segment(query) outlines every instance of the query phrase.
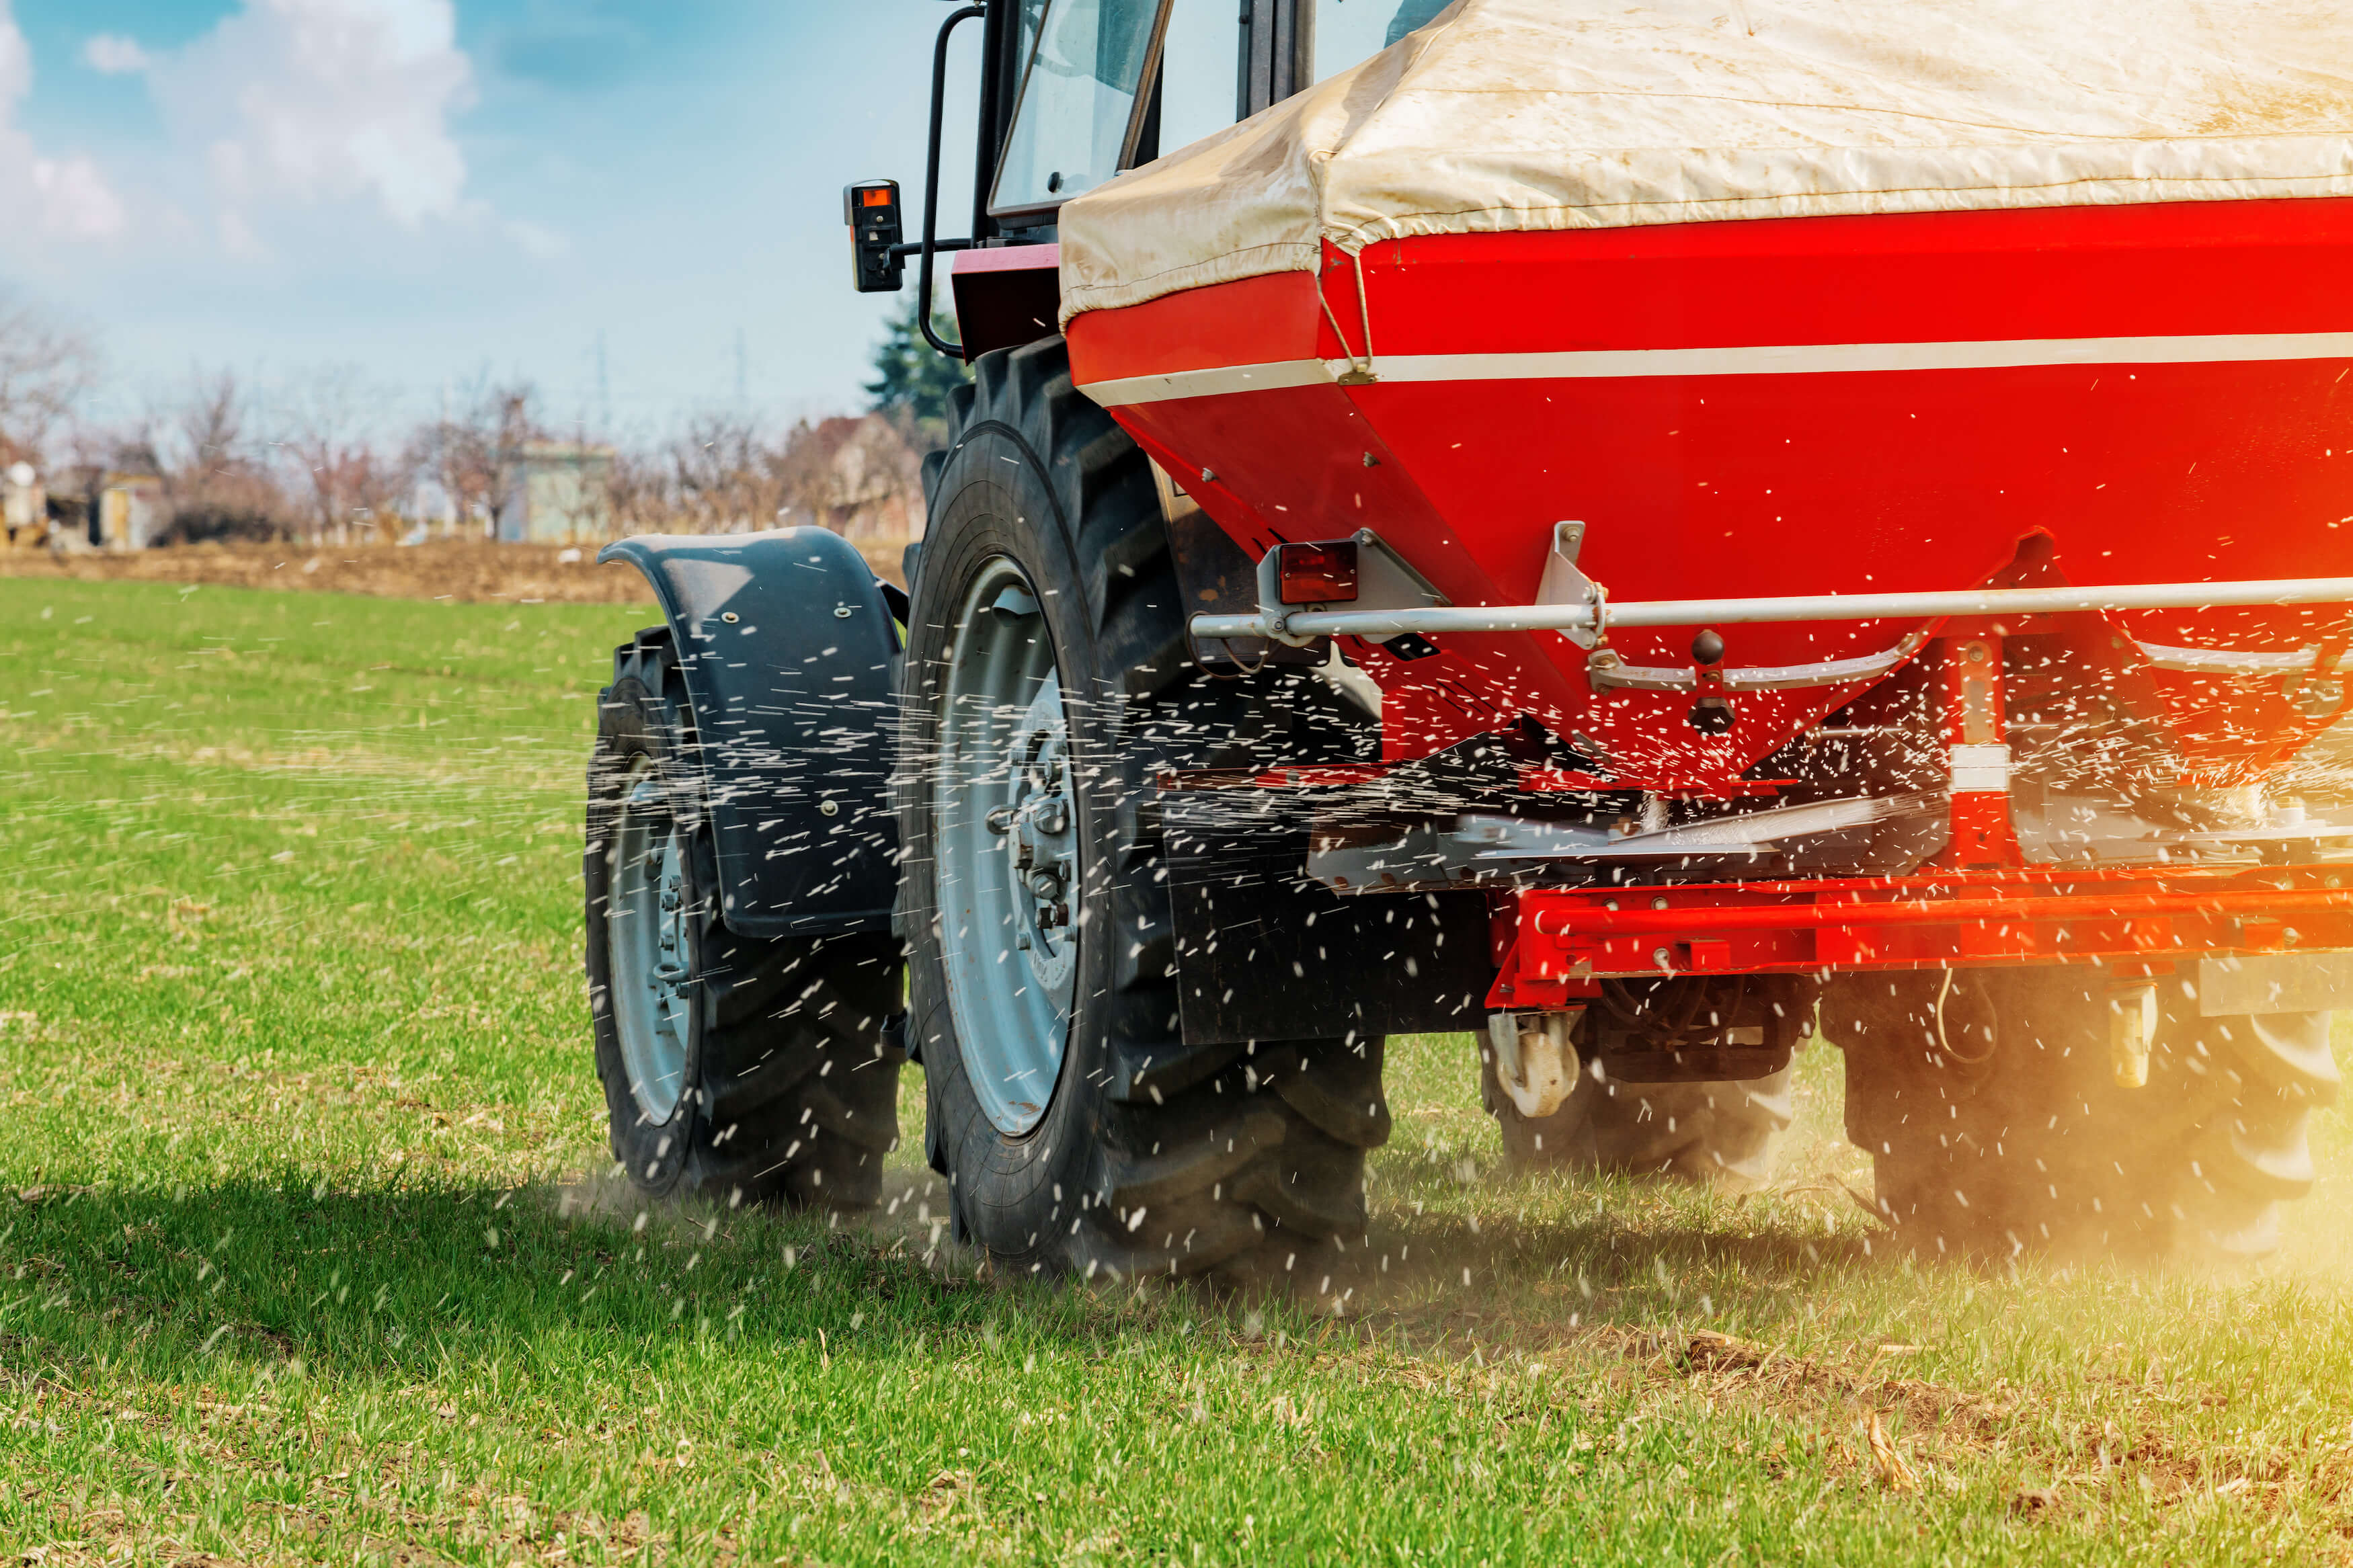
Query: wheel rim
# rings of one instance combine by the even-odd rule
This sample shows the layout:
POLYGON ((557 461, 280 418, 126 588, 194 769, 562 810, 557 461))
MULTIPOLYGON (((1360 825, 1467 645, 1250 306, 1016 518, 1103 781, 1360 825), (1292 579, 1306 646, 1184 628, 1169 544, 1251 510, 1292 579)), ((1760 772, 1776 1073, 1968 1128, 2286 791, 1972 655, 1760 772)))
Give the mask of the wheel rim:
POLYGON ((607 923, 611 1007, 631 1092, 645 1119, 657 1125, 669 1121, 683 1096, 692 1016, 685 979, 692 971, 692 929, 687 904, 682 846, 661 783, 649 760, 640 756, 633 765, 621 791, 609 853, 611 867, 607 923))
POLYGON ((1046 1113, 1064 1060, 1079 959, 1080 929, 1072 918, 1081 884, 1076 801, 1060 674, 1037 597, 1016 563, 1000 556, 985 563, 965 602, 949 657, 934 787, 941 935, 950 1002, 967 1077, 987 1116, 1007 1136, 1028 1133, 1046 1113))

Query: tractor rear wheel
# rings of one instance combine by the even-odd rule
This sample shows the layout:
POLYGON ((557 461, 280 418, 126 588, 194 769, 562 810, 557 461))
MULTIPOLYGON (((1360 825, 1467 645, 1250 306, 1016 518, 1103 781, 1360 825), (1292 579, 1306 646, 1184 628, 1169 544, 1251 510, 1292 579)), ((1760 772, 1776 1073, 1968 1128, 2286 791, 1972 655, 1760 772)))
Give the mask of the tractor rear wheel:
POLYGON ((697 1194, 732 1204, 773 1199, 795 1207, 861 1208, 879 1198, 883 1154, 897 1142, 896 1087, 902 1053, 884 1040, 883 1020, 898 1010, 903 973, 894 937, 877 933, 765 940, 737 935, 722 922, 711 827, 701 813, 694 720, 669 629, 647 630, 617 654, 615 680, 602 694, 590 773, 586 877, 586 959, 598 1070, 607 1100, 611 1151, 635 1186, 650 1196, 697 1194))
POLYGON ((898 805, 905 867, 900 916, 910 955, 910 1044, 927 1075, 927 1155, 950 1180, 958 1230, 1009 1273, 1188 1276, 1327 1290, 1335 1256, 1364 1242, 1364 1154, 1388 1135, 1379 1037, 1187 1045, 1179 1021, 1172 910, 1154 807, 1160 770, 1249 762, 1271 740, 1289 761, 1354 745, 1327 683, 1310 672, 1270 668, 1247 680, 1211 680, 1190 661, 1158 495, 1144 453, 1071 384, 1064 344, 1056 338, 982 357, 954 405, 952 446, 927 465, 932 509, 913 595, 902 694, 898 805))
POLYGON ((2101 983, 2073 970, 1985 970, 1845 979, 1824 1003, 1825 1033, 1846 1051, 1848 1134, 1874 1157, 1878 1208, 1896 1231, 1922 1250, 2004 1258, 2028 1249, 2224 1258, 2255 1258, 2275 1247, 2280 1204, 2306 1194, 2315 1180, 2306 1135, 2311 1110, 2333 1103, 2340 1088, 2327 1012, 2203 1017, 2176 982, 2158 982, 2162 1005, 2143 1086, 2119 1087, 2110 1066, 2107 999, 2101 983))

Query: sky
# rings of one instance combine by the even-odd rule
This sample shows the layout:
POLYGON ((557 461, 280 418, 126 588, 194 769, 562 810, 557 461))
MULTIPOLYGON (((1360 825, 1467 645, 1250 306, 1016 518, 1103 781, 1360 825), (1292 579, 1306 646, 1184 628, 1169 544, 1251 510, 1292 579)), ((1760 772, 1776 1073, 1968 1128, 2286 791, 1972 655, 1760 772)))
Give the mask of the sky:
MULTIPOLYGON (((659 435, 692 410, 738 405, 772 423, 861 406, 868 353, 905 296, 854 294, 839 191, 851 180, 889 175, 920 190, 931 38, 948 8, 931 0, 0 0, 0 279, 90 330, 108 363, 95 416, 121 420, 204 370, 232 369, 268 393, 333 363, 357 366, 387 425, 426 416, 480 375, 534 380, 552 424, 620 437, 659 435)), ((964 232, 977 24, 962 28, 952 84, 944 235, 964 232)))

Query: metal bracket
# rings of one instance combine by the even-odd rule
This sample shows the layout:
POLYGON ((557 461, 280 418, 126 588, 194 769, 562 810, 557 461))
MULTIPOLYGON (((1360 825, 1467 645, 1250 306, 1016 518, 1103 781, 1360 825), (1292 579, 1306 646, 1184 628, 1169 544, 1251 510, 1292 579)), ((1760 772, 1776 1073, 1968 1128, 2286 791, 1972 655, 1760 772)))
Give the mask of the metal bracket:
POLYGON ((2323 646, 2309 646, 2292 651, 2192 648, 2136 642, 2134 646, 2153 668, 2234 679, 2266 679, 2278 676, 2281 696, 2313 718, 2332 718, 2343 705, 2347 684, 2336 675, 2347 646, 2341 637, 2323 646))
POLYGON ((2255 677, 2304 672, 2316 668, 2321 649, 2312 646, 2288 652, 2179 647, 2147 643, 2136 643, 2137 649, 2152 667, 2168 671, 2230 676, 2255 677))
MULTIPOLYGON (((1737 692, 1810 689, 1879 679, 1889 674, 1916 652, 1926 639, 1914 632, 1883 653, 1809 664, 1775 667, 1733 667, 1715 671, 1725 690, 1737 692)), ((1616 689, 1674 692, 1695 692, 1702 683, 1697 669, 1671 667, 1643 667, 1622 664, 1614 651, 1604 646, 1593 650, 1587 662, 1588 681, 1596 691, 1616 689)))
POLYGON ((1555 523, 1551 547, 1540 583, 1536 602, 1542 605, 1591 605, 1595 611, 1593 625, 1564 628, 1562 634, 1581 647, 1591 650, 1606 640, 1607 590, 1583 572, 1577 563, 1588 525, 1581 521, 1565 521, 1555 523))
MULTIPOLYGON (((1352 537, 1358 549, 1358 597, 1343 607, 1369 613, 1409 611, 1448 606, 1451 602, 1371 529, 1360 529, 1352 537)), ((1305 647, 1316 640, 1316 634, 1294 635, 1288 630, 1287 620, 1293 611, 1316 612, 1327 608, 1322 605, 1287 605, 1281 601, 1275 552, 1270 551, 1258 562, 1256 578, 1262 624, 1275 639, 1293 647, 1305 647)))

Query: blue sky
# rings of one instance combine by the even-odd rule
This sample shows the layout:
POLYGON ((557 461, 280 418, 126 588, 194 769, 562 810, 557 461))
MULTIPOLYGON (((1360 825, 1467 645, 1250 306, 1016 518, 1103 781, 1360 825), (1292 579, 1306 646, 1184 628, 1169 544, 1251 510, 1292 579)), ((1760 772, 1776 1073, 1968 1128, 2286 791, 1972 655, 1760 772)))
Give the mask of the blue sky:
MULTIPOLYGON (((121 417, 185 380, 192 365, 232 367, 268 386, 333 363, 360 365, 391 423, 430 412, 442 390, 483 370, 535 379, 556 422, 598 421, 598 334, 616 433, 656 435, 693 407, 733 405, 740 331, 750 405, 774 421, 857 405, 868 350, 899 297, 852 294, 839 189, 851 178, 890 174, 919 185, 930 37, 947 8, 932 0, 0 0, 0 276, 92 327, 109 359, 100 416, 121 417)), ((969 165, 950 158, 948 233, 959 232, 969 165)), ((951 124, 969 124, 970 97, 952 96, 951 124)))

